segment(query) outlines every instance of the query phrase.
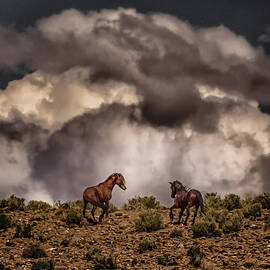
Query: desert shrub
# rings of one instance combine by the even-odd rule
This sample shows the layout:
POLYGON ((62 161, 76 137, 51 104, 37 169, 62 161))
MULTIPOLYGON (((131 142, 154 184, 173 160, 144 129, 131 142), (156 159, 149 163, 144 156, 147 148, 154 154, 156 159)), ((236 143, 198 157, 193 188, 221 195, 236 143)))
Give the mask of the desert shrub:
POLYGON ((45 250, 42 248, 38 242, 34 242, 36 243, 31 243, 26 247, 23 250, 22 256, 25 258, 38 258, 45 257, 47 256, 45 250))
POLYGON ((203 262, 202 263, 200 267, 200 269, 205 270, 217 270, 221 269, 217 267, 214 263, 205 261, 203 262))
POLYGON ((269 214, 265 216, 264 221, 264 231, 270 230, 270 214, 269 214))
POLYGON ((9 211, 24 210, 25 205, 24 203, 25 199, 23 198, 15 197, 17 196, 13 195, 8 199, 8 209, 9 211))
POLYGON ((203 217, 192 226, 193 237, 195 238, 204 237, 214 237, 219 236, 221 235, 221 231, 219 228, 218 224, 213 218, 209 217, 203 217))
POLYGON ((52 270, 56 269, 54 267, 54 262, 51 260, 40 259, 38 260, 32 264, 31 269, 32 270, 52 270))
POLYGON ((34 216, 30 218, 29 221, 32 222, 44 220, 47 219, 43 216, 44 217, 40 216, 34 216))
POLYGON ((8 200, 2 199, 4 200, 0 200, 0 209, 2 209, 8 207, 8 200))
POLYGON ((70 243, 72 238, 70 237, 72 236, 67 235, 69 236, 65 236, 62 240, 60 244, 61 246, 68 247, 70 243))
POLYGON ((220 236, 221 234, 221 230, 226 233, 239 231, 241 229, 242 225, 243 213, 239 210, 235 210, 231 213, 226 209, 222 209, 215 210, 217 209, 211 209, 207 212, 207 216, 202 218, 199 222, 196 223, 192 229, 193 231, 194 237, 199 237, 204 236, 208 237, 215 236, 220 236))
POLYGON ((217 209, 223 207, 223 202, 219 195, 216 194, 218 193, 206 193, 204 197, 205 204, 207 208, 212 208, 217 209))
POLYGON ((12 270, 8 267, 4 267, 6 266, 0 262, 0 270, 12 270))
POLYGON ((149 232, 158 230, 164 227, 163 223, 163 219, 161 215, 161 214, 156 211, 152 210, 147 210, 139 214, 139 219, 136 219, 134 223, 135 225, 135 229, 140 232, 144 231, 149 232))
POLYGON ((15 233, 14 238, 20 238, 22 237, 27 238, 31 238, 32 235, 31 234, 32 227, 31 226, 29 223, 24 223, 22 224, 17 224, 16 228, 16 232, 15 233))
POLYGON ((241 200, 241 204, 243 208, 244 207, 251 204, 256 203, 254 199, 255 198, 253 198, 249 196, 247 197, 245 197, 245 198, 241 200))
POLYGON ((55 212, 56 217, 57 216, 61 216, 64 212, 64 210, 62 209, 57 209, 55 212))
POLYGON ((226 221, 229 214, 229 211, 226 209, 218 209, 220 210, 216 210, 212 212, 212 215, 217 223, 218 223, 220 228, 222 228, 223 225, 226 221))
POLYGON ((14 241, 8 241, 10 240, 6 241, 6 246, 10 246, 11 247, 16 246, 16 242, 14 241))
POLYGON ((157 257, 157 264, 161 265, 166 266, 169 264, 170 260, 168 255, 167 254, 163 254, 158 256, 157 257))
POLYGON ((48 240, 49 238, 49 237, 46 233, 45 231, 41 231, 38 236, 38 240, 41 242, 44 242, 48 240))
POLYGON ((261 215, 261 211, 262 207, 260 203, 251 203, 249 204, 248 204, 244 207, 243 212, 244 217, 249 218, 254 220, 255 219, 257 218, 255 217, 260 217, 261 215))
POLYGON ((66 225, 80 225, 82 218, 81 213, 74 209, 70 208, 65 211, 65 218, 64 218, 66 223, 68 224, 66 225))
POLYGON ((0 215, 0 229, 4 229, 5 230, 10 227, 12 226, 12 224, 11 217, 3 213, 1 214, 0 215))
POLYGON ((270 193, 268 192, 269 193, 265 193, 261 195, 255 197, 254 200, 256 202, 261 203, 263 209, 270 209, 270 193))
POLYGON ((94 268, 95 270, 104 269, 117 269, 117 265, 116 260, 112 255, 107 256, 101 255, 96 255, 94 258, 94 268))
POLYGON ((241 212, 234 211, 236 212, 232 213, 229 213, 225 222, 223 226, 223 232, 225 233, 236 232, 240 230, 242 226, 242 220, 243 218, 241 212))
MULTIPOLYGON (((55 204, 54 202, 54 207, 57 208, 68 209, 77 205, 77 202, 78 202, 79 205, 79 201, 80 202, 82 206, 82 201, 78 200, 78 201, 70 202, 66 202, 62 203, 61 202, 59 199, 55 204)), ((77 208, 79 208, 78 206, 77 208)))
POLYGON ((156 244, 152 241, 150 241, 146 239, 144 240, 139 243, 138 252, 141 253, 142 253, 146 251, 150 251, 156 248, 156 244))
POLYGON ((73 202, 72 203, 72 207, 73 205, 78 207, 81 208, 83 207, 83 200, 77 200, 73 202))
POLYGON ((187 253, 187 254, 190 258, 190 262, 189 262, 192 266, 196 267, 200 267, 202 262, 203 254, 200 249, 200 248, 201 247, 196 244, 194 244, 194 245, 190 247, 187 253))
POLYGON ((91 261, 94 260, 95 256, 96 255, 100 254, 100 249, 98 248, 93 248, 93 249, 87 252, 85 256, 85 258, 87 261, 91 261))
POLYGON ((39 201, 31 200, 26 207, 26 210, 42 210, 40 211, 51 209, 51 205, 45 202, 41 201, 39 201))
POLYGON ((66 209, 71 208, 78 210, 83 208, 83 200, 76 200, 74 201, 62 203, 59 202, 58 204, 58 208, 59 207, 66 209))
POLYGON ((111 203, 109 203, 109 206, 108 213, 112 213, 119 210, 118 209, 115 205, 114 205, 111 203))
POLYGON ((138 262, 136 258, 133 258, 131 262, 131 266, 134 267, 138 262))
POLYGON ((178 229, 174 229, 170 234, 170 238, 177 238, 182 236, 182 231, 178 229))
POLYGON ((154 196, 149 196, 151 197, 143 197, 142 202, 143 206, 147 209, 156 209, 160 207, 160 205, 159 200, 158 202, 154 196))
POLYGON ((159 201, 156 200, 154 196, 149 196, 151 197, 144 196, 146 197, 136 197, 129 200, 127 204, 125 204, 124 209, 128 210, 143 209, 156 209, 160 207, 160 205, 159 201))
POLYGON ((0 204, 0 208, 4 208, 7 211, 13 211, 20 210, 24 210, 24 199, 22 198, 16 197, 15 195, 11 195, 7 200, 1 200, 0 204))
MULTIPOLYGON (((164 253, 163 254, 156 257, 157 263, 157 264, 165 266, 173 266, 177 265, 177 262, 174 257, 169 257, 168 254, 164 253)), ((174 269, 176 268, 171 268, 174 269)))
POLYGON ((226 209, 230 211, 236 209, 238 209, 242 207, 241 205, 241 201, 239 196, 234 194, 230 194, 226 195, 223 202, 224 202, 224 205, 226 209))

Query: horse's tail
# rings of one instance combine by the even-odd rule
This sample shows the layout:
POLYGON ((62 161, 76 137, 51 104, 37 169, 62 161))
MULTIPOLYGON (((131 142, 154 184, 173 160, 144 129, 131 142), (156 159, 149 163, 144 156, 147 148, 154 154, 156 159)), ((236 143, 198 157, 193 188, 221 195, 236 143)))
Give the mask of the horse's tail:
POLYGON ((200 192, 198 192, 198 197, 199 203, 201 210, 201 211, 205 216, 206 214, 204 210, 204 207, 203 198, 200 192))

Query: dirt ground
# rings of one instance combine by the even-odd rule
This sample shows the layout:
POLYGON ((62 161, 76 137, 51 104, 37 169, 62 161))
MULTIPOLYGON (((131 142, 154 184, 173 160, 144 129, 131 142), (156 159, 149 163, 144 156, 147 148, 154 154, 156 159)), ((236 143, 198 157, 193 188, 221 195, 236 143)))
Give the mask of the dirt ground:
MULTIPOLYGON (((86 252, 96 247, 100 248, 104 255, 113 254, 116 258, 118 269, 194 269, 189 264, 189 257, 186 252, 196 241, 204 254, 205 269, 270 269, 270 231, 264 232, 263 227, 264 223, 263 219, 267 211, 263 210, 263 216, 255 221, 246 219, 240 232, 228 234, 224 234, 220 237, 212 238, 193 238, 190 222, 187 226, 171 224, 169 220, 169 209, 163 207, 159 211, 164 218, 165 228, 151 233, 141 232, 136 232, 134 226, 134 219, 138 217, 140 211, 132 210, 119 210, 111 214, 100 224, 93 225, 84 219, 81 225, 70 228, 67 225, 57 213, 58 209, 51 209, 46 212, 38 211, 17 211, 8 213, 16 222, 30 222, 34 225, 32 229, 32 238, 14 238, 16 227, 0 231, 0 262, 11 269, 31 269, 32 263, 38 259, 26 259, 22 257, 23 248, 34 239, 39 239, 42 234, 42 241, 41 246, 46 250, 47 256, 55 262, 55 269, 93 269, 93 263, 85 259, 86 252), (138 252, 139 242, 145 239, 155 242, 157 248, 143 253, 138 252), (167 255, 173 265, 165 266, 157 263, 157 257, 161 255, 167 255), (171 239, 170 234, 174 228, 182 229, 183 236, 171 239), (64 247, 61 243, 64 238, 70 238, 71 240, 68 246, 64 247)), ((86 215, 90 215, 89 208, 86 215)))

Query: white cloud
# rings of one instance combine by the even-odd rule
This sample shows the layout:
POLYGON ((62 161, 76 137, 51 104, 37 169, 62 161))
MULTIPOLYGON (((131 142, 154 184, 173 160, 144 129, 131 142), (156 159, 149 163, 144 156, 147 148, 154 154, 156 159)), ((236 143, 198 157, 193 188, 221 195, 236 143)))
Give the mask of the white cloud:
MULTIPOLYGON (((58 186, 66 188, 65 192, 55 191, 60 198, 73 199, 74 193, 79 194, 82 186, 88 184, 88 174, 105 177, 115 170, 121 171, 128 180, 128 192, 116 191, 115 202, 119 204, 131 196, 155 193, 165 204, 170 200, 167 181, 179 178, 191 186, 205 191, 236 192, 242 195, 252 190, 259 193, 263 187, 259 174, 249 172, 261 155, 270 155, 269 116, 258 112, 257 105, 259 100, 269 100, 269 79, 265 71, 269 60, 256 48, 249 44, 245 38, 234 33, 225 27, 197 28, 175 17, 163 14, 141 14, 132 9, 121 9, 84 13, 74 10, 69 10, 39 21, 35 28, 19 34, 7 29, 0 29, 0 39, 3 49, 0 53, 1 65, 12 66, 22 63, 36 70, 20 80, 11 82, 5 90, 0 93, 0 119, 12 122, 20 116, 26 122, 49 130, 51 137, 29 157, 28 141, 6 142, 1 147, 2 152, 1 165, 5 170, 0 173, 0 186, 4 193, 24 191, 28 200, 39 198, 50 202, 54 200, 46 181, 55 181, 53 176, 60 175, 58 186), (58 168, 49 172, 50 179, 41 174, 36 178, 31 174, 35 169, 31 164, 38 155, 48 162, 61 150, 72 149, 63 158, 63 163, 74 165, 74 178, 69 190, 65 177, 69 168, 58 168), (125 107, 132 105, 137 109, 135 115, 124 115, 120 120, 114 115, 108 116, 100 107, 118 102, 125 107), (67 126, 73 131, 68 134, 57 133, 67 126), (94 124, 90 123, 92 115, 97 115, 94 124), (248 185, 241 188, 242 181, 247 181, 248 185), (7 35, 11 37, 12 43, 6 40, 7 35), (92 112, 83 119, 82 114, 92 112), (76 120, 81 125, 75 126, 76 120), (9 182, 4 180, 9 177, 9 182)), ((94 184, 99 178, 90 181, 94 184)))

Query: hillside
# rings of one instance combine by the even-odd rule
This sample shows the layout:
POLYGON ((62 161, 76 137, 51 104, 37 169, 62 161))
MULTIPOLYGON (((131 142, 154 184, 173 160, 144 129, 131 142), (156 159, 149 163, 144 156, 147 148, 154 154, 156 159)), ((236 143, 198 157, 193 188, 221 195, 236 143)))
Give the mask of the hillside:
MULTIPOLYGON (((252 199, 241 200, 239 206, 236 197, 229 197, 225 200, 221 200, 216 194, 208 194, 205 199, 207 214, 207 218, 199 214, 196 221, 196 228, 191 226, 192 212, 188 226, 172 224, 169 220, 169 208, 161 206, 153 197, 135 198, 127 203, 123 209, 118 210, 111 205, 109 217, 105 218, 102 224, 95 224, 81 217, 81 201, 55 205, 51 207, 45 203, 33 201, 25 206, 23 200, 15 197, 1 201, 0 224, 0 269, 106 269, 192 269, 196 267, 200 269, 270 269, 270 243, 269 214, 270 194, 265 194, 252 199), (30 250, 26 250, 30 243, 35 243, 30 250), (144 212, 144 217, 138 217, 144 212), (144 225, 143 220, 149 223, 144 225), (134 220, 138 220, 135 226, 134 220)), ((86 216, 90 217, 90 211, 88 207, 86 216)), ((175 220, 178 215, 179 210, 175 210, 175 220)))

